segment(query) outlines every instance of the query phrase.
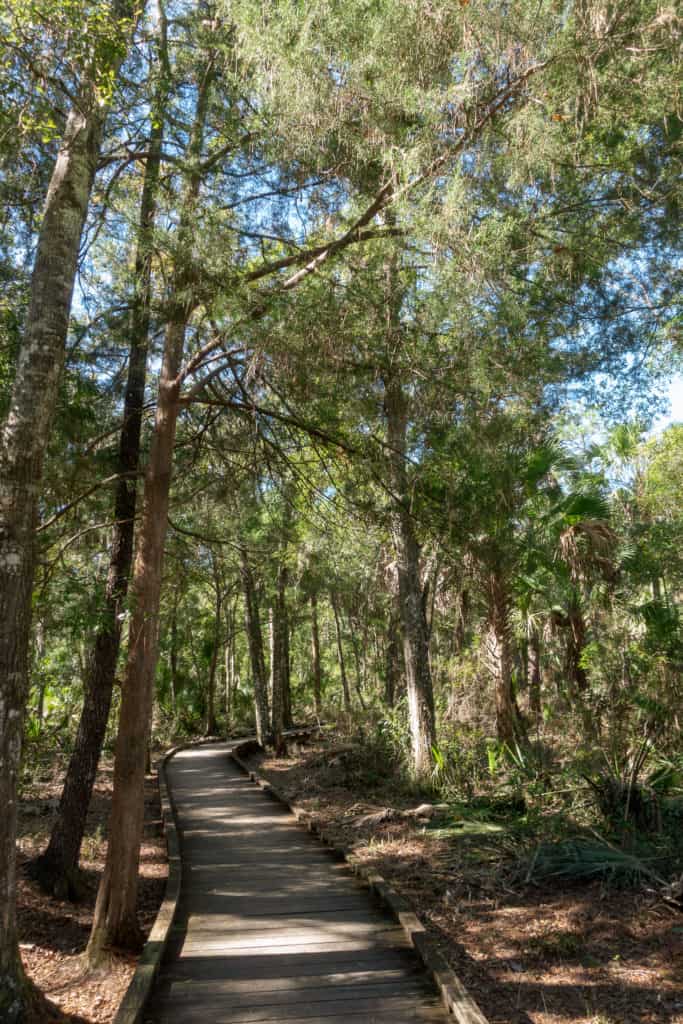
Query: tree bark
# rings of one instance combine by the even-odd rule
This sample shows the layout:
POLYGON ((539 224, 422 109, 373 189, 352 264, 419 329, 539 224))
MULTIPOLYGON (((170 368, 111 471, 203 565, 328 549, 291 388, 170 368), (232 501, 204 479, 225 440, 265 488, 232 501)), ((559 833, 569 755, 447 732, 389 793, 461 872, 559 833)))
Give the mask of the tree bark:
MULTIPOLYGON (((115 753, 114 786, 106 863, 98 893, 88 951, 90 963, 98 963, 106 946, 138 948, 142 938, 136 915, 139 856, 143 825, 145 760, 149 737, 159 636, 159 609, 180 385, 178 379, 183 357, 186 329, 191 310, 191 270, 185 265, 176 268, 171 290, 153 436, 145 481, 143 509, 133 571, 128 656, 123 684, 118 734, 115 753)), ((199 164, 213 70, 211 61, 199 85, 196 114, 188 151, 191 169, 182 202, 179 238, 188 242, 200 183, 199 164)))
POLYGON ((465 647, 467 639, 467 624, 469 612, 469 593, 467 589, 463 588, 458 595, 456 611, 456 620, 454 632, 454 652, 456 657, 461 654, 465 647))
POLYGON ((529 710, 537 724, 541 714, 541 648, 538 633, 534 630, 529 638, 528 653, 529 710))
MULTIPOLYGON (((207 694, 207 706, 205 732, 208 737, 217 734, 217 728, 215 704, 215 694, 216 678, 220 641, 220 636, 222 609, 222 596, 219 588, 217 590, 215 608, 215 619, 213 647, 210 661, 207 694)), ((217 580, 217 588, 220 582, 217 580)))
POLYGON ((310 598, 311 610, 311 643, 313 686, 314 707, 316 715, 320 716, 322 709, 322 678, 317 601, 317 595, 313 591, 310 598))
MULTIPOLYGON (((57 815, 46 850, 36 861, 34 870, 43 887, 61 898, 78 898, 82 889, 78 876, 78 861, 99 758, 106 731, 120 646, 122 622, 132 559, 140 451, 151 307, 151 275, 152 235, 156 211, 163 136, 164 99, 167 86, 163 75, 156 93, 140 209, 135 267, 135 295, 131 317, 129 362, 118 457, 118 478, 114 503, 112 544, 102 612, 93 645, 86 659, 83 706, 73 751, 68 765, 57 815)), ((161 50, 166 50, 164 19, 161 15, 161 50)))
POLYGON ((177 622, 178 612, 178 593, 176 589, 174 594, 171 617, 170 634, 170 646, 169 655, 174 727, 177 727, 178 721, 178 698, 180 690, 179 682, 178 659, 178 626, 177 622))
POLYGON ((401 676, 401 649, 398 614, 392 610, 389 621, 387 641, 385 655, 385 676, 384 699, 387 706, 393 708, 395 704, 401 676))
POLYGON ((365 711, 366 708, 363 696, 362 687, 363 675, 358 645, 358 641, 352 617, 348 614, 347 618, 349 631, 354 659, 355 675, 355 687, 357 696, 362 710, 365 711))
MULTIPOLYGON (((63 363, 81 238, 98 159, 106 113, 93 82, 86 81, 69 115, 47 193, 30 286, 30 301, 7 414, 0 435, 0 764, 0 981, 0 1018, 8 1022, 19 1021, 29 1012, 34 1000, 21 966, 17 942, 15 852, 17 817, 16 787, 21 754, 23 726, 28 694, 28 654, 31 624, 31 602, 35 565, 35 531, 44 457, 49 439, 63 363)), ((111 15, 121 22, 132 18, 128 2, 113 2, 111 15)), ((125 54, 119 47, 102 70, 116 74, 125 54)), ((127 41, 127 32, 121 32, 121 39, 127 41)))
POLYGON ((496 718, 496 727, 498 740, 511 746, 522 733, 522 725, 514 694, 512 676, 514 659, 511 645, 510 604, 508 592, 504 582, 497 574, 491 574, 488 581, 488 632, 486 638, 487 652, 490 670, 494 679, 496 718))
POLYGON ((287 667, 285 663, 286 651, 286 640, 285 636, 286 624, 285 598, 287 575, 287 568, 280 563, 277 572, 276 595, 272 610, 271 676, 272 682, 271 729, 276 756, 284 756, 286 752, 286 745, 284 737, 285 720, 285 694, 287 667))
POLYGON ((350 715, 351 707, 350 694, 346 672, 340 618, 336 597, 332 591, 330 597, 335 623, 336 640, 342 688, 344 711, 350 715))
MULTIPOLYGON (((36 715, 38 722, 40 732, 42 732, 44 720, 44 711, 46 684, 46 675, 40 668, 37 674, 39 675, 38 690, 38 696, 36 704, 36 715)), ((44 656, 45 648, 45 632, 42 620, 36 623, 35 636, 35 652, 34 679, 36 672, 36 667, 39 666, 44 656)))
POLYGON ((226 730, 229 735, 232 726, 233 700, 235 681, 235 625, 236 621, 235 608, 235 603, 231 602, 228 609, 227 618, 227 629, 228 639, 225 647, 224 658, 225 684, 225 698, 226 730))
POLYGON ((406 469, 408 405, 403 386, 390 372, 385 379, 385 409, 388 439, 388 468, 393 494, 392 531, 398 571, 400 615, 412 751, 413 773, 417 780, 427 779, 431 771, 432 757, 431 752, 436 743, 435 717, 432 680, 429 661, 429 645, 420 574, 420 551, 410 507, 409 483, 406 469))
POLYGON ((213 647, 211 651, 211 659, 209 665, 209 676, 207 688, 207 708, 205 730, 207 736, 213 736, 217 733, 216 716, 216 671, 218 667, 218 653, 220 646, 221 621, 223 609, 223 596, 220 575, 214 556, 212 560, 213 570, 213 583, 216 595, 214 614, 213 647))
POLYGON ((266 747, 268 740, 268 707, 267 684, 261 627, 257 597, 250 565, 248 561, 246 550, 242 547, 240 551, 240 572, 244 597, 245 615, 245 627, 248 643, 253 683, 257 740, 261 746, 266 747))
POLYGON ((285 600, 282 613, 283 619, 282 642, 283 674, 283 707, 284 725, 285 729, 293 728, 292 698, 291 689, 291 662, 290 639, 290 622, 285 591, 285 600))

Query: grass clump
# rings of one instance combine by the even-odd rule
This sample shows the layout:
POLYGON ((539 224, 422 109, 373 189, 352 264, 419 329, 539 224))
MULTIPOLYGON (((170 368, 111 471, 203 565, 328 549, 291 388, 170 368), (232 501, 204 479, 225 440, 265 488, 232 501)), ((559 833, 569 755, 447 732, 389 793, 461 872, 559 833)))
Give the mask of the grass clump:
POLYGON ((647 880, 661 885, 662 879, 642 858, 602 841, 585 838, 573 838, 550 843, 546 842, 539 844, 523 866, 525 881, 539 883, 554 880, 580 884, 598 880, 618 887, 631 888, 641 887, 647 880))

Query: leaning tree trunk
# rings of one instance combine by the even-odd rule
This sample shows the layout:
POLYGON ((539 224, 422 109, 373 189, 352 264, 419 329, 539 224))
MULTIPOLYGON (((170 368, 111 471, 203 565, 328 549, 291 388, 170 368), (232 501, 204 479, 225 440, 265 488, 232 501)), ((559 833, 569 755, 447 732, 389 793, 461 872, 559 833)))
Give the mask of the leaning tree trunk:
MULTIPOLYGON (((28 696, 28 654, 31 624, 31 602, 35 563, 35 534, 44 456, 49 439, 63 361, 82 232, 97 164, 106 111, 93 83, 86 82, 68 115, 63 138, 46 197, 31 281, 29 307, 7 414, 0 435, 0 764, 0 1005, 0 1019, 17 1022, 29 1013, 34 997, 22 970, 17 941, 15 851, 17 816, 16 786, 21 754, 24 715, 28 696)), ((96 69, 116 74, 124 55, 124 45, 112 49, 107 66, 96 69)), ((119 22, 131 18, 130 6, 123 0, 112 5, 112 14, 119 22)), ((122 45, 127 41, 127 32, 120 31, 122 45)))
MULTIPOLYGON (((122 619, 132 559, 141 437, 151 305, 151 269, 152 235, 156 211, 163 133, 164 98, 167 87, 163 76, 156 96, 141 200, 135 268, 135 295, 131 317, 131 342, 118 457, 119 478, 116 486, 111 554, 100 621, 86 663, 83 706, 73 751, 68 765, 57 815, 46 851, 36 860, 35 871, 43 887, 61 897, 77 898, 81 891, 78 876, 78 860, 99 758, 106 731, 120 646, 122 619)), ((161 41, 165 52, 165 33, 162 28, 161 41)))
POLYGON ((256 728, 257 740, 261 746, 266 746, 268 739, 268 703, 267 684, 259 610, 253 577, 247 556, 246 550, 242 547, 240 551, 240 570, 244 599, 245 623, 253 681, 256 728))
POLYGON ((342 689, 344 709, 348 715, 351 710, 351 706, 350 693, 346 671, 339 611, 335 595, 331 592, 330 597, 335 623, 335 630, 342 689))
POLYGON ((162 576, 164 545, 166 537, 171 473, 178 407, 178 387, 175 381, 180 368, 185 330, 184 317, 168 325, 150 458, 145 479, 144 503, 131 589, 132 614, 129 631, 129 650, 122 690, 119 724, 115 755, 114 784, 106 864, 98 895, 89 947, 91 962, 97 962, 105 945, 135 949, 140 943, 141 937, 136 914, 139 851, 142 834, 144 774, 154 690, 154 677, 158 652, 158 613, 162 576))
POLYGON ((389 373, 385 382, 385 412, 387 420, 388 448, 388 467, 393 494, 392 530, 397 562, 399 589, 399 601, 414 776, 419 780, 425 780, 431 774, 432 750, 436 743, 436 730, 432 680, 429 661, 429 644, 420 573, 420 553, 410 506, 409 482, 406 469, 407 441, 408 401, 400 382, 389 373))
MULTIPOLYGON (((144 778, 154 693, 154 679, 158 656, 160 599, 180 386, 179 380, 187 325, 191 310, 191 280, 188 266, 179 267, 172 283, 157 404, 149 462, 145 477, 144 502, 133 571, 128 656, 123 683, 114 769, 114 785, 105 868, 98 892, 87 955, 93 965, 101 959, 105 947, 137 948, 142 938, 136 915, 139 859, 144 813, 144 778)), ((179 238, 188 245, 200 183, 199 158, 202 148, 210 85, 213 73, 210 63, 199 86, 195 122, 188 150, 191 170, 182 204, 179 238)))
POLYGON ((317 596, 314 591, 310 596, 311 612, 311 644, 313 687, 314 706, 316 715, 320 716, 322 709, 322 677, 320 651, 319 629, 317 605, 317 596))

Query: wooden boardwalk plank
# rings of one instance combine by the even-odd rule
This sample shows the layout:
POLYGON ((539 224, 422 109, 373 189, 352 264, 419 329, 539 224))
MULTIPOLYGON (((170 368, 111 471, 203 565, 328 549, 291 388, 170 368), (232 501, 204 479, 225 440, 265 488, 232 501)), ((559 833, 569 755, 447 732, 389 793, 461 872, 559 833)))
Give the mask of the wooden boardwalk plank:
POLYGON ((446 1014, 401 928, 381 911, 347 866, 307 833, 287 810, 251 784, 229 758, 227 743, 182 750, 169 762, 167 773, 176 806, 182 839, 183 883, 177 918, 153 995, 143 1017, 146 1024, 306 1024, 446 1022, 446 1014))

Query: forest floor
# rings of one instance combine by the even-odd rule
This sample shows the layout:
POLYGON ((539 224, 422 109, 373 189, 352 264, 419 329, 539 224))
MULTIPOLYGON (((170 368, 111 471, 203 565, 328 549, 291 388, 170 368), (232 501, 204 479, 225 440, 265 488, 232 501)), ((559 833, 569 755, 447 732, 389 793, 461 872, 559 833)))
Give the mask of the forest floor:
POLYGON ((513 864, 520 853, 513 832, 504 821, 479 820, 467 812, 448 827, 407 821, 362 821, 365 816, 389 807, 407 808, 423 802, 384 782, 378 786, 361 786, 345 764, 348 755, 335 753, 335 737, 327 737, 325 744, 293 749, 288 758, 252 757, 252 765, 316 820, 335 844, 351 850, 409 899, 452 966, 492 1024, 683 1024, 683 914, 652 893, 606 888, 599 883, 534 886, 514 881, 513 864))
MULTIPOLYGON (((106 833, 112 790, 113 764, 107 757, 100 764, 88 818, 81 859, 85 897, 77 904, 46 896, 25 870, 30 860, 43 850, 48 840, 62 786, 65 765, 59 759, 31 768, 30 779, 23 781, 19 809, 18 868, 18 923, 21 955, 28 976, 66 1018, 85 1024, 110 1024, 134 972, 137 958, 133 955, 112 955, 107 971, 84 975, 82 956, 88 941, 95 899, 106 852, 106 833)), ((141 852, 139 905, 141 925, 147 935, 153 923, 164 892, 167 869, 165 844, 161 832, 161 814, 156 775, 146 778, 144 840, 141 852)))

